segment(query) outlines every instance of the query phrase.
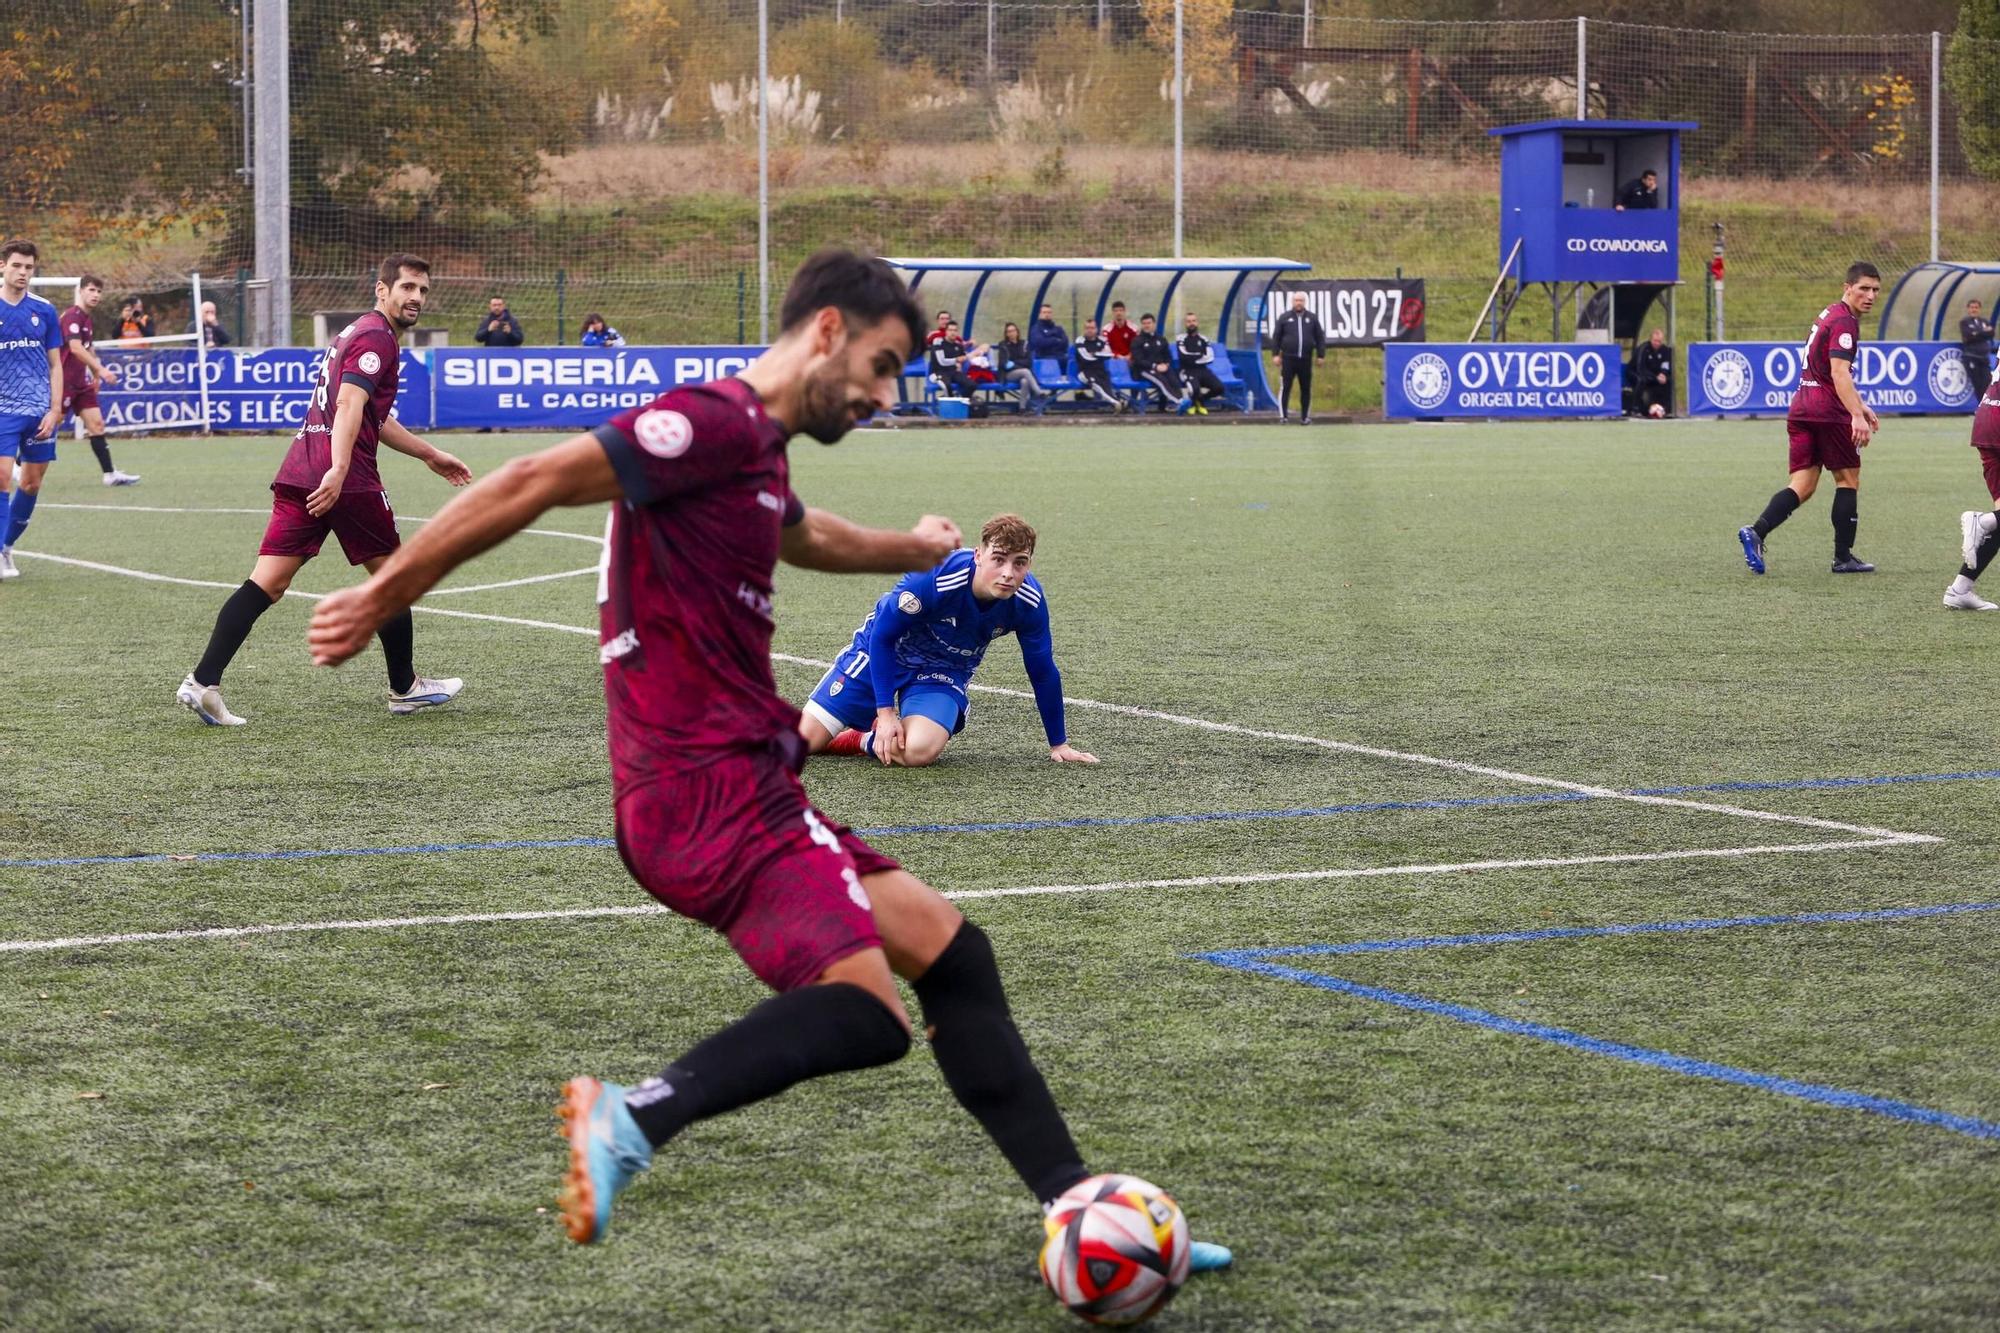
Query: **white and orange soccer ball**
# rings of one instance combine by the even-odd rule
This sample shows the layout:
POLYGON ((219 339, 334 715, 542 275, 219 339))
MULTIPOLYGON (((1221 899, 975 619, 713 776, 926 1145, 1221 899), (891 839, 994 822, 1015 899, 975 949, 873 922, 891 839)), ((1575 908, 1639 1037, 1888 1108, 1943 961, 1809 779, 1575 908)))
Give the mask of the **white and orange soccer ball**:
POLYGON ((1107 1174, 1089 1177, 1064 1193, 1052 1204, 1045 1219, 1046 1237, 1039 1260, 1042 1279, 1067 1308, 1089 1322, 1108 1325, 1136 1325, 1164 1308, 1184 1283, 1189 1273, 1190 1239, 1185 1216, 1172 1198, 1151 1184, 1134 1176, 1107 1174))

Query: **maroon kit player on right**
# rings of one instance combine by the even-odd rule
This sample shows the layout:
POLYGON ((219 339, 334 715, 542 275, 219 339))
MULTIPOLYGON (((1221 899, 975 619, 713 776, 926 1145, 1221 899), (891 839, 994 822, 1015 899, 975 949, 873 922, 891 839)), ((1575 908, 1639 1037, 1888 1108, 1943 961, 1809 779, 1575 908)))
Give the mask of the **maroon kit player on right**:
POLYGON ((2000 606, 1979 596, 1974 584, 2000 550, 2000 498, 2000 379, 1987 385, 1974 415, 1971 442, 1980 457, 1983 475, 1995 508, 1987 511, 1967 511, 1961 514, 1961 552, 1964 564, 1942 597, 1945 608, 1972 611, 2000 610, 2000 606))
MULTIPOLYGON (((419 320, 430 285, 429 264, 413 255, 396 254, 381 262, 375 280, 376 306, 342 330, 325 353, 304 422, 272 483, 273 511, 251 577, 230 595, 218 615, 205 653, 176 691, 176 699, 209 725, 244 725, 221 701, 220 677, 260 616, 283 596, 302 565, 317 554, 328 534, 336 536, 350 564, 377 570, 401 542, 376 465, 377 442, 416 458, 454 486, 468 485, 472 474, 461 461, 416 437, 391 416, 399 381, 399 337, 419 320)), ((388 668, 390 713, 401 715, 446 703, 462 689, 462 680, 418 678, 412 665, 413 625, 407 611, 380 626, 388 668)))
POLYGON ((1758 575, 1765 573, 1764 539, 1815 492, 1822 469, 1833 472, 1836 488, 1831 513, 1834 536, 1833 574, 1874 572, 1874 566, 1853 555, 1853 543, 1858 526, 1859 451, 1880 427, 1875 413, 1861 400, 1851 372, 1860 344, 1859 316, 1870 311, 1882 287, 1878 269, 1868 262, 1855 262, 1846 272, 1843 296, 1819 315, 1803 349, 1800 383, 1793 396, 1787 418, 1790 452, 1788 485, 1774 495, 1759 518, 1738 531, 1748 568, 1758 575))
MULTIPOLYGON (((911 981, 944 1080, 1042 1203, 1087 1177, 1078 1150, 1014 1023, 988 938, 941 895, 810 804, 798 776, 805 754, 797 710, 779 695, 770 662, 776 562, 835 572, 901 573, 929 569, 959 545, 950 520, 928 516, 907 533, 863 528, 802 503, 790 488, 787 442, 797 432, 829 444, 893 401, 896 379, 925 334, 920 311, 883 261, 832 248, 811 258, 794 278, 782 304, 780 338, 736 378, 673 390, 559 446, 512 460, 449 505, 363 585, 330 595, 316 610, 308 638, 317 663, 343 662, 454 567, 520 531, 552 506, 613 503, 598 601, 618 844, 629 871, 658 901, 720 933, 775 995, 633 1088, 582 1076, 567 1083, 561 1108, 572 1153, 561 1201, 570 1238, 588 1244, 605 1234, 614 1198, 683 1127, 774 1095, 806 1079, 892 1063, 908 1051, 912 1032, 894 977, 911 981)), ((1195 1249, 1196 1266, 1219 1267, 1227 1253, 1195 1249)))

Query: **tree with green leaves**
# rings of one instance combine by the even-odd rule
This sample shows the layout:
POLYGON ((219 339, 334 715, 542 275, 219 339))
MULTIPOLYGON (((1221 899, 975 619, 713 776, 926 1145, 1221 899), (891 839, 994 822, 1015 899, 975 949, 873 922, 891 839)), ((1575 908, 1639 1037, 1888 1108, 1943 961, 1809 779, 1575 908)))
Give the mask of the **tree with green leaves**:
POLYGON ((1944 76, 1958 110, 1959 136, 1968 163, 1983 176, 2000 179, 2000 0, 1964 0, 1959 13, 1959 21, 1946 52, 1944 76))

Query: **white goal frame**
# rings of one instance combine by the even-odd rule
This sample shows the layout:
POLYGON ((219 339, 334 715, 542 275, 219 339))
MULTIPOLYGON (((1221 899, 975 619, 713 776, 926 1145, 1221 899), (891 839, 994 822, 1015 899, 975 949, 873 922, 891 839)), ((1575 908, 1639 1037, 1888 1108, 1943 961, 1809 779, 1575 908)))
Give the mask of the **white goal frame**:
MULTIPOLYGON (((192 344, 196 354, 198 415, 181 420, 117 425, 106 422, 105 433, 171 432, 193 428, 204 434, 212 432, 214 420, 206 371, 208 346, 199 329, 202 289, 199 271, 189 273, 191 306, 197 326, 194 331, 141 338, 94 340, 93 349, 110 348, 131 350, 192 344)), ((57 307, 74 304, 81 284, 81 277, 50 275, 30 279, 30 291, 41 286, 68 293, 68 300, 57 307)), ((84 431, 81 420, 73 422, 73 438, 82 438, 84 431)))

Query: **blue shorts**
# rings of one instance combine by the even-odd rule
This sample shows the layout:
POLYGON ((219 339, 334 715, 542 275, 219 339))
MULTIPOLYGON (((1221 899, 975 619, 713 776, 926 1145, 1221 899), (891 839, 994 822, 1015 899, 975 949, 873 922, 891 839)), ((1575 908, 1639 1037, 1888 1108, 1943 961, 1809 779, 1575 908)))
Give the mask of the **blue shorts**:
POLYGON ((32 438, 41 420, 40 416, 5 415, 0 415, 0 457, 18 457, 22 463, 48 463, 56 460, 56 444, 54 435, 42 440, 32 438))
MULTIPOLYGON (((843 729, 873 730, 876 711, 872 682, 865 676, 846 676, 837 665, 822 678, 803 710, 836 735, 843 729)), ((922 681, 905 688, 898 696, 898 710, 903 717, 922 716, 935 722, 954 735, 963 730, 969 712, 963 693, 947 684, 922 681)))

